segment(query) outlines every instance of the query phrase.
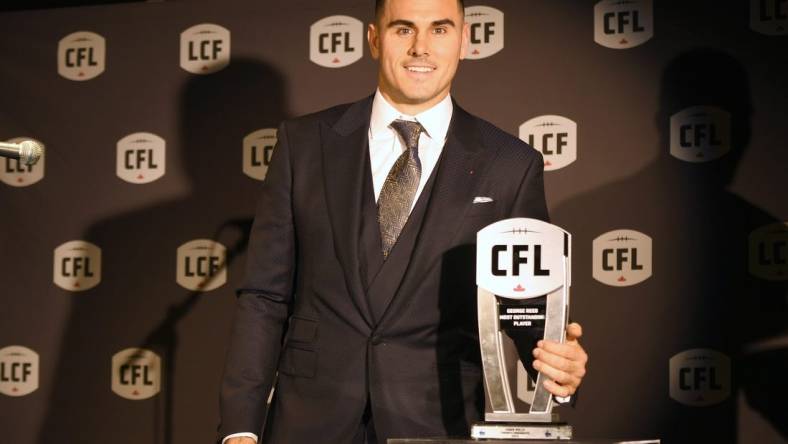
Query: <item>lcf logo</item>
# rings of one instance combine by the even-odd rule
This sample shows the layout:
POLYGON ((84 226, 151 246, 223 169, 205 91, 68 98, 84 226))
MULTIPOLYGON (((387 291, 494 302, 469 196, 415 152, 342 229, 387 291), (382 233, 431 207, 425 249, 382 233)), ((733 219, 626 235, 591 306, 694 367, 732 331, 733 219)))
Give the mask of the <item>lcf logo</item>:
POLYGON ((101 35, 86 31, 80 31, 65 36, 59 41, 57 57, 58 61, 58 74, 69 80, 82 81, 93 79, 104 72, 106 61, 106 45, 105 40, 101 35))
POLYGON ((593 278, 606 285, 619 287, 635 285, 649 278, 652 274, 652 238, 636 230, 620 229, 607 232, 597 237, 593 242, 593 278))
POLYGON ((188 290, 199 291, 207 291, 215 289, 226 283, 227 275, 225 264, 226 258, 226 248, 220 243, 205 239, 196 239, 183 244, 177 250, 177 272, 176 279, 177 283, 188 290))
POLYGON ((229 65, 231 51, 230 31, 223 27, 215 24, 204 23, 190 27, 181 33, 180 42, 180 67, 189 72, 196 74, 209 74, 217 72, 229 65))
POLYGON ((681 404, 697 407, 707 406, 720 403, 729 397, 731 388, 731 370, 730 359, 722 353, 709 349, 698 348, 684 351, 677 354, 670 358, 669 369, 670 397, 681 404))
POLYGON ((150 350, 138 348, 127 348, 116 353, 112 358, 112 371, 111 388, 114 393, 124 398, 134 400, 140 400, 153 397, 160 391, 161 371, 161 359, 157 354, 150 350))
POLYGON ((750 0, 750 28, 754 31, 767 35, 785 35, 788 28, 788 0, 750 0))
POLYGON ((15 345, 0 348, 0 393, 9 396, 17 397, 26 395, 35 391, 39 385, 39 355, 34 351, 26 347, 15 345))
POLYGON ((577 124, 569 118, 556 115, 542 115, 529 120, 519 126, 519 138, 541 152, 543 156, 545 171, 551 171, 563 168, 574 162, 577 158, 577 124))
POLYGON ((81 240, 75 240, 64 243, 54 250, 54 283, 61 288, 70 291, 83 291, 93 288, 101 282, 101 248, 89 242, 81 240))
MULTIPOLYGON (((10 186, 17 187, 24 187, 32 185, 38 182, 44 178, 46 149, 44 149, 37 163, 33 165, 27 165, 17 159, 4 158, 0 159, 0 181, 10 186)), ((39 141, 29 137, 17 137, 7 140, 7 142, 14 143, 20 143, 25 140, 29 140, 37 143, 45 148, 44 144, 39 141)))
POLYGON ((261 180, 265 179, 271 159, 274 147, 277 141, 277 129, 273 128, 266 128, 257 130, 247 135, 243 140, 242 149, 243 147, 243 166, 242 166, 244 174, 254 179, 261 180))
POLYGON ((710 161, 721 157, 731 149, 731 118, 728 112, 719 108, 708 106, 693 106, 678 112, 670 117, 670 154, 683 161, 697 163, 710 161))
POLYGON ((467 59, 482 59, 493 55, 502 50, 504 46, 504 15, 502 11, 488 6, 471 6, 465 9, 465 19, 469 26, 470 34, 468 52, 466 56, 467 59))
POLYGON ((165 174, 166 148, 165 140, 155 134, 144 132, 128 134, 117 142, 116 157, 116 173, 119 178, 127 182, 135 184, 143 184, 152 182, 160 178, 165 174))
POLYGON ((652 38, 654 33, 653 16, 653 6, 651 0, 604 0, 597 3, 594 8, 594 41, 600 45, 614 49, 623 49, 632 48, 640 45, 652 38))
POLYGON ((780 281, 788 280, 788 222, 781 222, 762 226, 752 231, 749 236, 749 270, 752 275, 765 280, 780 281))
POLYGON ((310 26, 310 60, 320 66, 331 68, 338 68, 347 66, 362 58, 364 44, 363 40, 364 32, 364 27, 362 22, 352 17, 341 15, 336 15, 323 18, 310 26))

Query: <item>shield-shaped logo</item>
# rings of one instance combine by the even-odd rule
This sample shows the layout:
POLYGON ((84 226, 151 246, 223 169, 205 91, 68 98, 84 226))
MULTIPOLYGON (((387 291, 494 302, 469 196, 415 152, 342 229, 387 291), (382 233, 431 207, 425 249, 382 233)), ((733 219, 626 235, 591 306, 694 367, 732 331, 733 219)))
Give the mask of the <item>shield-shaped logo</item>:
POLYGON ((310 26, 310 60, 318 65, 329 68, 339 68, 347 66, 362 58, 364 45, 364 26, 362 22, 355 18, 343 15, 336 15, 323 18, 310 26))
POLYGON ((594 41, 604 47, 615 49, 626 49, 636 47, 650 40, 654 34, 653 9, 652 0, 603 0, 595 4, 594 11, 594 41))
POLYGON ((165 140, 157 135, 146 132, 139 132, 125 136, 117 142, 116 173, 120 179, 133 184, 143 184, 153 182, 164 176, 166 169, 166 145, 165 140))
POLYGON ((469 26, 470 35, 468 51, 466 55, 466 59, 480 59, 492 56, 502 50, 504 46, 504 15, 502 11, 488 6, 470 6, 465 9, 465 19, 469 26))
POLYGON ((571 119, 556 115, 544 115, 530 119, 519 126, 519 138, 541 152, 544 157, 544 171, 554 171, 568 166, 577 159, 577 124, 571 119))
POLYGON ((69 80, 82 81, 93 79, 104 72, 106 64, 106 43, 104 37, 98 34, 87 31, 79 31, 65 36, 59 41, 57 54, 59 75, 69 80))
POLYGON ((194 74, 210 74, 221 70, 230 64, 231 44, 230 31, 222 26, 210 23, 204 23, 190 27, 182 32, 180 38, 180 65, 182 69, 194 74))

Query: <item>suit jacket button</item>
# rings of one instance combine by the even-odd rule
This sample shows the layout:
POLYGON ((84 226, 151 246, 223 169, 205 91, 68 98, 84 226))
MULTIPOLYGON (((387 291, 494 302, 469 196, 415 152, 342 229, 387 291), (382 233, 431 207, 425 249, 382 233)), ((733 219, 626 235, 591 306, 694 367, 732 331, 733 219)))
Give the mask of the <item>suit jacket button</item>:
POLYGON ((370 343, 373 345, 378 345, 382 343, 383 343, 383 339, 379 336, 377 335, 375 335, 370 338, 370 343))

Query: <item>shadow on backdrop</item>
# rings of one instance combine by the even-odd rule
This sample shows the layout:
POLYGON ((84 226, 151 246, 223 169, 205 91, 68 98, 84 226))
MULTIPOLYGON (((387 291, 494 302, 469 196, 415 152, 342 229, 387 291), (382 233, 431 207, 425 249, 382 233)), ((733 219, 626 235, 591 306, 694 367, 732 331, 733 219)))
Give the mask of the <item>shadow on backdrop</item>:
MULTIPOLYGON (((590 271, 576 274, 573 284, 573 312, 583 314, 582 322, 588 334, 585 340, 593 364, 582 389, 607 408, 588 432, 596 436, 637 437, 658 437, 669 443, 698 442, 732 443, 737 441, 737 392, 742 389, 751 405, 788 439, 788 414, 781 398, 788 390, 784 376, 788 370, 788 351, 784 348, 749 354, 750 344, 787 333, 786 283, 761 280, 748 273, 748 238, 750 231, 778 220, 728 189, 750 141, 752 109, 749 82, 744 67, 728 54, 710 49, 697 49, 680 54, 670 61, 662 75, 659 110, 655 120, 661 133, 658 159, 630 176, 568 200, 552 213, 554 222, 574 234, 574 269, 590 271), (692 407, 678 403, 669 397, 669 359, 678 353, 693 348, 713 349, 731 357, 732 391, 724 402, 704 407, 692 407), (653 238, 653 275, 647 280, 629 289, 608 287, 592 279, 592 239, 613 229, 634 229, 653 238), (722 158, 702 163, 685 162, 670 155, 670 117, 679 111, 695 105, 716 106, 731 114, 731 150, 722 158)), ((709 380, 700 381, 694 396, 704 396, 702 390, 708 388, 709 380)))
MULTIPOLYGON (((218 394, 235 299, 234 291, 243 271, 235 259, 245 250, 260 182, 242 174, 241 142, 246 134, 261 128, 276 128, 286 116, 285 82, 281 74, 270 66, 255 60, 234 59, 226 69, 211 75, 189 77, 180 94, 179 139, 169 144, 168 165, 182 164, 191 187, 187 195, 96 222, 82 237, 102 248, 103 275, 101 284, 92 290, 73 296, 71 312, 62 339, 56 373, 59 383, 53 387, 38 442, 121 443, 194 443, 214 435, 218 419, 218 394), (213 239, 226 247, 227 283, 209 292, 190 292, 176 283, 176 250, 183 243, 196 239, 213 239), (110 389, 111 359, 116 352, 133 346, 153 350, 162 360, 161 389, 158 394, 146 400, 128 400, 114 394, 110 389)), ((155 201, 156 185, 127 185, 140 193, 149 193, 155 201)), ((159 181, 173 180, 168 174, 159 181)))

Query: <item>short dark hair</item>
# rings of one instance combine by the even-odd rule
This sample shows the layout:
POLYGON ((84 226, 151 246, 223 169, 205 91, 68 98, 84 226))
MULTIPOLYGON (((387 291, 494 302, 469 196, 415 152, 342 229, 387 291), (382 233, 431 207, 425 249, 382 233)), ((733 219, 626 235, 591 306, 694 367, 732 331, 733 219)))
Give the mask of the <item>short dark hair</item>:
MULTIPOLYGON (((380 14, 387 0, 375 0, 375 17, 376 19, 380 17, 380 14)), ((460 10, 464 12, 464 0, 457 0, 458 5, 460 8, 460 10)))

